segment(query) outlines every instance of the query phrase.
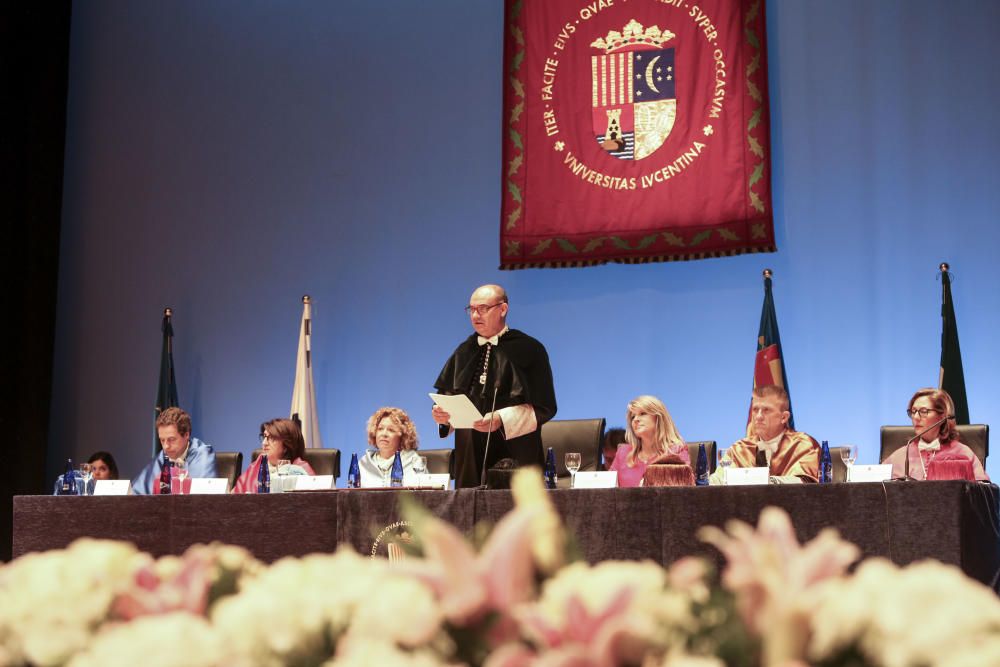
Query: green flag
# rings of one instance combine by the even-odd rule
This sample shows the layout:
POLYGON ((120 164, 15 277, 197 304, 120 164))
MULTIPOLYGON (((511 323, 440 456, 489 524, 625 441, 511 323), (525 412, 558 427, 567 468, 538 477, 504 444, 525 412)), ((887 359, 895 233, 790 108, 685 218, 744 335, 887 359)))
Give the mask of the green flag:
POLYGON ((940 265, 942 286, 942 325, 939 388, 945 390, 952 397, 955 408, 955 419, 958 424, 969 424, 970 420, 957 325, 951 291, 951 282, 948 264, 944 263, 940 265))
POLYGON ((178 397, 172 353, 172 345, 173 331, 171 322, 172 312, 170 308, 165 308, 161 328, 163 337, 162 346, 158 390, 154 414, 154 433, 153 456, 157 455, 160 449, 160 445, 155 425, 156 420, 161 412, 170 407, 178 407, 178 397))

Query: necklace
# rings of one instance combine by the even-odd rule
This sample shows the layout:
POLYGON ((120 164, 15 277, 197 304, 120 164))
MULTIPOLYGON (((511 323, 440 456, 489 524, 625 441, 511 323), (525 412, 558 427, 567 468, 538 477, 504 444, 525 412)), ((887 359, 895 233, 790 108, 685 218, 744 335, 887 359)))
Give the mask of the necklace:
POLYGON ((926 466, 923 458, 923 454, 918 448, 918 454, 920 461, 923 474, 923 479, 926 480, 927 478, 927 468, 933 461, 936 455, 938 450, 931 451, 927 461, 926 466))
POLYGON ((482 372, 479 378, 479 383, 484 386, 485 386, 487 379, 488 367, 492 344, 487 342, 485 346, 484 362, 483 360, 482 372))

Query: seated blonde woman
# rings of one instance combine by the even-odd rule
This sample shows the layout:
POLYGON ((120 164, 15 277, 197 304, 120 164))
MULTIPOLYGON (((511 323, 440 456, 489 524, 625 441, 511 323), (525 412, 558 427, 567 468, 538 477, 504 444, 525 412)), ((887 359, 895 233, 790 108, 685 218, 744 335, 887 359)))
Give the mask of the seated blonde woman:
POLYGON ((618 487, 638 487, 648 465, 662 460, 679 461, 690 465, 690 458, 687 446, 681 437, 665 405, 655 396, 644 395, 636 398, 628 404, 626 419, 626 444, 619 445, 613 462, 610 469, 618 472, 618 487))
POLYGON ((314 469, 304 459, 305 443, 299 426, 295 421, 288 419, 273 419, 262 424, 260 428, 260 439, 263 449, 262 453, 237 480, 232 493, 256 493, 258 476, 261 465, 268 464, 270 475, 315 475, 314 469), (278 463, 283 460, 291 462, 278 467, 278 463))
POLYGON ((405 478, 410 477, 417 458, 418 438, 414 424, 405 411, 394 407, 380 407, 369 419, 367 423, 368 444, 373 448, 366 451, 359 462, 361 488, 389 487, 391 471, 396 452, 400 453, 405 478))

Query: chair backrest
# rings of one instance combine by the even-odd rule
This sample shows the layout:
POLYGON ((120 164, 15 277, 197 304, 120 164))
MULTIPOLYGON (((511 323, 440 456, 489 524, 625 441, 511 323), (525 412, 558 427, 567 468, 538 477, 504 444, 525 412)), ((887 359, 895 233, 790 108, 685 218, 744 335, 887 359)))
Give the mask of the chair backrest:
POLYGON ((570 476, 565 466, 565 455, 568 451, 581 453, 581 471, 594 471, 598 469, 605 426, 605 418, 594 419, 552 420, 542 424, 541 435, 543 447, 547 450, 550 446, 554 451, 559 487, 569 487, 570 476))
POLYGON ((687 443, 692 470, 696 468, 699 449, 700 444, 705 444, 708 461, 710 474, 715 472, 717 461, 717 446, 716 441, 696 441, 687 443))
POLYGON ((231 489, 235 486, 236 481, 242 472, 242 466, 243 456, 242 452, 226 452, 219 451, 215 452, 217 476, 228 479, 228 488, 231 489))
MULTIPOLYGON (((979 458, 980 462, 984 467, 989 451, 989 427, 985 424, 957 425, 958 437, 959 441, 969 447, 979 458)), ((880 430, 880 461, 884 461, 891 453, 905 445, 908 439, 912 438, 914 434, 913 426, 882 426, 880 430)))
MULTIPOLYGON (((340 453, 339 449, 333 448, 306 448, 304 452, 303 458, 313 469, 316 475, 333 475, 335 479, 339 479, 341 470, 340 461, 340 453)), ((250 461, 255 461, 263 452, 263 448, 256 448, 252 453, 250 461)))
POLYGON ((439 474, 448 473, 451 479, 454 479, 454 449, 450 448, 441 448, 437 449, 422 449, 418 450, 419 454, 425 456, 427 460, 427 472, 433 474, 439 474))
POLYGON ((846 446, 838 446, 830 447, 831 460, 832 464, 832 481, 836 483, 847 482, 847 466, 843 459, 843 452, 850 449, 850 445, 846 446))

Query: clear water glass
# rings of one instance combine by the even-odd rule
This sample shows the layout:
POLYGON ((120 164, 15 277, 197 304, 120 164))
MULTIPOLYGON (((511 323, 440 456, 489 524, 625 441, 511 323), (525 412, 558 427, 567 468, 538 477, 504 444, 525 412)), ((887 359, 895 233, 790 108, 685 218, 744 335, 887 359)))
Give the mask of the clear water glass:
POLYGON ((178 461, 173 464, 174 470, 172 480, 177 479, 177 490, 171 489, 172 493, 180 494, 184 494, 185 488, 185 481, 188 477, 189 472, 184 461, 178 461))
POLYGON ((294 479, 290 479, 288 468, 291 464, 291 461, 287 459, 279 459, 276 463, 276 468, 279 484, 279 489, 282 493, 290 489, 290 484, 294 484, 294 479))
POLYGON ((722 476, 723 484, 727 483, 726 477, 728 468, 731 466, 732 462, 728 455, 730 449, 725 448, 717 450, 718 467, 722 469, 722 476))
POLYGON ((575 488, 575 475, 581 465, 581 453, 570 452, 565 454, 565 465, 571 476, 571 488, 575 488))
POLYGON ((423 482, 423 476, 427 470, 427 460, 426 456, 419 455, 414 458, 413 469, 416 476, 416 483, 419 487, 423 482))
POLYGON ((82 481, 82 489, 80 495, 89 495, 90 491, 90 484, 92 477, 92 465, 89 463, 81 463, 79 466, 79 477, 82 481))

